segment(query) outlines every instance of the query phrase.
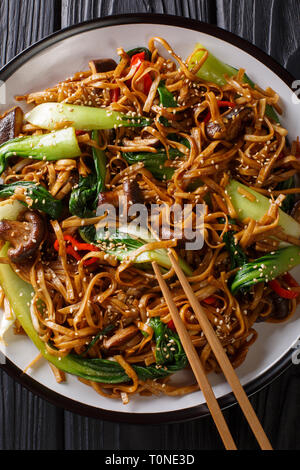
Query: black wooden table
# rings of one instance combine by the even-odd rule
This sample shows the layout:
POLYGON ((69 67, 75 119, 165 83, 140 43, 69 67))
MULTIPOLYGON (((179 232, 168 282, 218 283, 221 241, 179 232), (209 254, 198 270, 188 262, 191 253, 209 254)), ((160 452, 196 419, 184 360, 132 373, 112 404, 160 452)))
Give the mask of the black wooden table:
MULTIPOLYGON (((188 17, 215 24, 248 40, 268 53, 290 71, 296 78, 300 80, 300 0, 0 0, 0 66, 4 65, 18 53, 35 42, 53 32, 85 20, 123 13, 162 13, 188 17)), ((53 406, 16 383, 4 372, 0 370, 0 450, 143 450, 214 450, 223 448, 211 418, 204 418, 186 423, 156 426, 120 425, 79 416, 53 406)), ((253 396, 251 401, 275 449, 300 449, 300 366, 292 366, 271 384, 253 396)), ((225 417, 240 449, 257 449, 257 445, 238 406, 225 410, 225 417)))

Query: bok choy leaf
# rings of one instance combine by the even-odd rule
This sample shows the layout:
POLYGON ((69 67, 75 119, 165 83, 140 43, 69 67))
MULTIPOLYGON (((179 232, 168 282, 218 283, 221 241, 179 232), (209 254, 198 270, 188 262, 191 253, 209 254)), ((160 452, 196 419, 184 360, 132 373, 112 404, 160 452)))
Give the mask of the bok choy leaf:
MULTIPOLYGON (((98 195, 105 189, 106 167, 106 155, 104 151, 93 147, 92 151, 93 155, 94 167, 93 172, 86 177, 81 177, 78 186, 72 191, 69 202, 69 210, 72 215, 82 218, 88 218, 94 215, 97 207, 98 195)), ((92 139, 99 145, 99 140, 98 131, 92 131, 92 139)))
MULTIPOLYGON (((24 190, 24 196, 28 197, 32 202, 30 208, 38 210, 44 213, 49 215, 54 220, 58 219, 61 215, 63 209, 63 205, 62 201, 56 199, 42 186, 38 184, 28 181, 18 181, 13 183, 0 185, 0 198, 2 199, 9 198, 14 195, 16 191, 20 188, 24 190)), ((27 205, 26 202, 21 201, 22 204, 27 205)))
MULTIPOLYGON (((152 238, 147 230, 139 229, 133 225, 119 227, 119 229, 112 230, 98 229, 92 225, 81 229, 80 230, 80 235, 87 243, 91 243, 97 246, 108 254, 113 256, 121 262, 128 260, 134 252, 145 245, 145 244, 155 242, 156 240, 152 238)), ((157 249, 143 252, 133 258, 133 264, 146 264, 156 261, 158 265, 169 270, 172 267, 166 249, 157 249)), ((186 275, 192 275, 192 270, 183 259, 179 259, 179 262, 186 275)))

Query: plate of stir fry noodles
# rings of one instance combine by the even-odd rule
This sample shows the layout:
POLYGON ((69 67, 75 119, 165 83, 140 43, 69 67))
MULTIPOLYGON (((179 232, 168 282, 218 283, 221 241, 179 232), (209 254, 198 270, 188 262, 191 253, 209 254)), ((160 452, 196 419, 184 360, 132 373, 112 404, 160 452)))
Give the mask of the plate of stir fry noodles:
POLYGON ((7 102, 0 108, 0 303, 0 346, 7 359, 39 383, 57 393, 88 406, 127 413, 159 413, 189 408, 204 403, 152 268, 153 260, 158 264, 205 369, 212 379, 218 398, 229 392, 216 360, 170 263, 168 251, 175 255, 207 315, 231 362, 245 385, 262 375, 285 355, 297 340, 300 252, 300 210, 297 177, 300 166, 299 126, 288 86, 273 72, 251 55, 216 37, 175 26, 136 24, 98 28, 60 40, 35 54, 10 75, 6 83, 7 102), (188 218, 178 217, 173 209, 190 207, 188 218), (140 209, 143 228, 137 226, 135 207, 140 209), (194 236, 189 241, 185 229, 188 223, 194 236))

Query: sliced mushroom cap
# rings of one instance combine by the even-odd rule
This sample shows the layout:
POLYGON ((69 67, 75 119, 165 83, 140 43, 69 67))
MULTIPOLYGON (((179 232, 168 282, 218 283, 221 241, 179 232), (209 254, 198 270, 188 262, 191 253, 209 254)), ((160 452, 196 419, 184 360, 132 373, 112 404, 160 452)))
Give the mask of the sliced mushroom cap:
POLYGON ((123 183, 123 192, 126 199, 127 203, 128 206, 136 204, 143 204, 144 200, 142 192, 135 178, 127 178, 123 183))
POLYGON ((8 251, 8 258, 15 264, 24 264, 34 257, 44 239, 46 230, 44 220, 38 212, 27 210, 23 215, 22 220, 16 221, 2 220, 0 223, 0 239, 11 244, 13 246, 8 251))
POLYGON ((101 59, 93 60, 89 62, 89 65, 93 74, 102 73, 104 73, 115 70, 117 66, 117 64, 114 60, 109 58, 104 58, 106 59, 101 59))
POLYGON ((135 138, 132 140, 125 138, 123 140, 123 145, 126 147, 132 147, 134 148, 142 146, 142 147, 147 146, 158 146, 160 143, 159 139, 158 139, 154 137, 149 137, 147 138, 142 139, 140 138, 135 138))
POLYGON ((264 322, 271 318, 278 320, 283 320, 289 315, 290 311, 290 301, 277 295, 274 291, 270 295, 270 299, 272 302, 272 309, 268 316, 262 316, 264 317, 259 316, 256 321, 258 323, 264 322))
POLYGON ((22 130, 23 120, 23 112, 20 107, 16 107, 5 115, 0 121, 0 145, 19 136, 22 130))
POLYGON ((113 336, 109 338, 104 340, 103 345, 104 349, 108 350, 111 349, 117 349, 119 348, 135 336, 139 330, 136 326, 132 325, 131 326, 117 330, 113 336))
POLYGON ((110 191, 99 193, 98 200, 98 207, 104 204, 110 204, 116 207, 124 206, 126 201, 127 207, 136 204, 143 204, 144 200, 142 192, 135 178, 134 177, 125 179, 122 189, 117 189, 113 191, 110 191))
POLYGON ((223 140, 230 141, 234 140, 241 135, 244 131, 246 126, 251 124, 254 119, 254 112, 252 108, 246 107, 236 107, 221 117, 223 118, 224 126, 223 128, 218 122, 209 122, 206 126, 206 131, 207 135, 210 139, 217 140, 223 140))
POLYGON ((98 207, 105 204, 113 205, 114 207, 118 207, 119 203, 119 197, 121 193, 117 190, 113 190, 115 191, 108 191, 99 193, 98 198, 98 207))

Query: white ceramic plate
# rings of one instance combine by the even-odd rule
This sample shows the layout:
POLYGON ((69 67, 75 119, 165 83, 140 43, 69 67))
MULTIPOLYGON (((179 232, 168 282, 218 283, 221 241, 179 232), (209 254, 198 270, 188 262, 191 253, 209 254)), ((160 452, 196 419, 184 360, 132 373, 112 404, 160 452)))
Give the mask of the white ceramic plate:
MULTIPOLYGON (((149 39, 153 36, 160 36, 166 39, 178 54, 184 59, 189 55, 197 42, 201 42, 214 54, 226 62, 238 68, 245 68, 249 76, 262 87, 270 86, 279 93, 284 113, 281 119, 283 124, 289 131, 291 139, 295 139, 300 133, 299 107, 292 103, 292 92, 288 85, 292 79, 282 68, 266 55, 248 43, 233 35, 217 28, 198 22, 181 18, 156 15, 140 15, 130 16, 126 15, 85 23, 53 35, 32 47, 19 56, 1 71, 0 78, 5 81, 6 103, 0 106, 0 112, 16 104, 13 96, 46 88, 78 71, 87 69, 89 60, 104 57, 117 58, 116 49, 121 46, 126 50, 139 46, 147 46, 149 39)), ((6 336, 7 347, 0 346, 7 359, 5 369, 33 391, 58 405, 89 416, 102 417, 112 420, 134 422, 148 422, 176 421, 198 417, 207 413, 202 393, 198 392, 182 397, 134 397, 126 407, 118 401, 107 399, 99 396, 90 388, 80 383, 76 377, 69 376, 66 384, 57 384, 46 362, 42 361, 25 375, 20 373, 35 357, 38 351, 28 338, 16 336, 11 332, 6 336)), ((266 324, 255 325, 259 334, 257 342, 252 346, 244 364, 237 370, 239 378, 249 394, 253 393, 269 382, 291 363, 291 348, 297 341, 300 334, 300 317, 298 313, 287 323, 278 325, 266 324)), ((229 387, 221 376, 211 375, 214 391, 223 407, 234 403, 229 387)), ((179 381, 185 381, 185 376, 178 372, 179 381)), ((296 276, 300 281, 300 268, 296 276)))

